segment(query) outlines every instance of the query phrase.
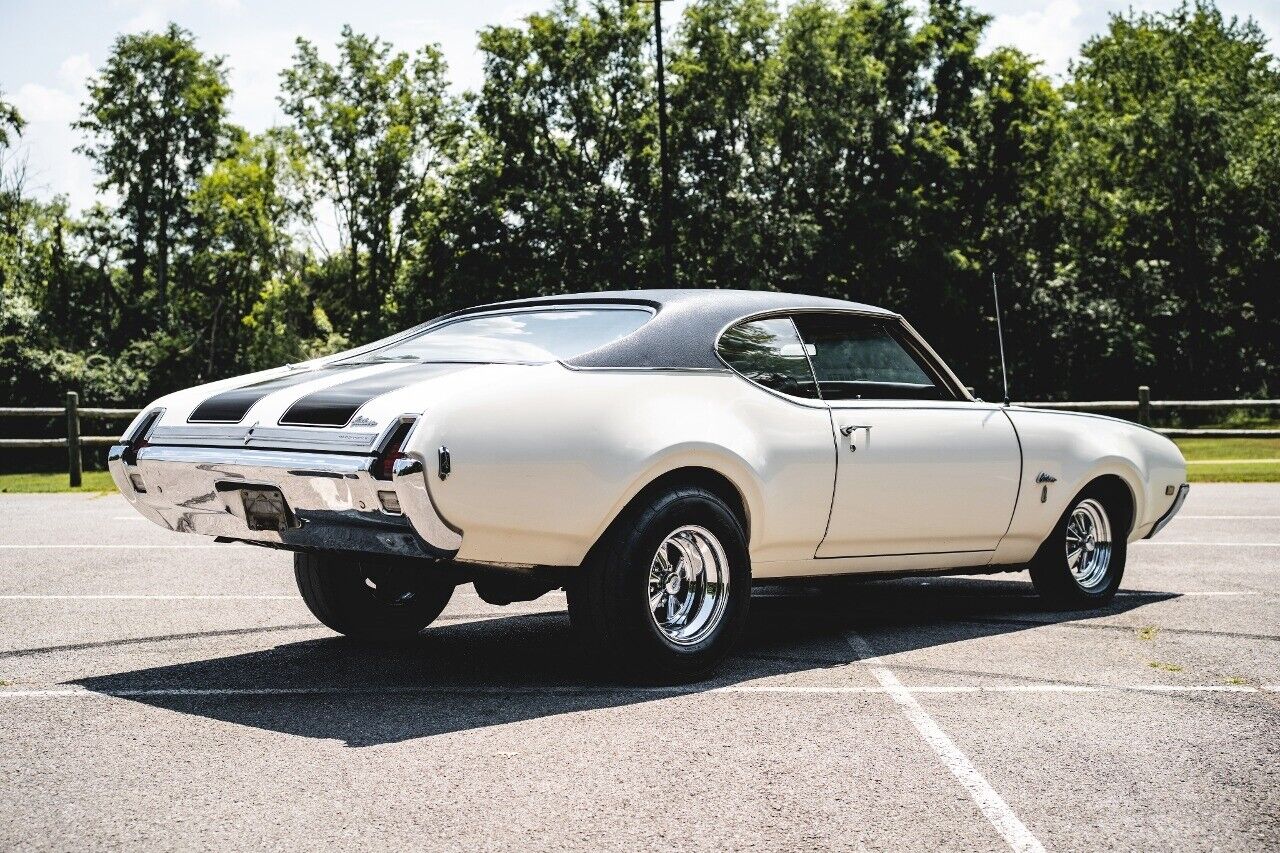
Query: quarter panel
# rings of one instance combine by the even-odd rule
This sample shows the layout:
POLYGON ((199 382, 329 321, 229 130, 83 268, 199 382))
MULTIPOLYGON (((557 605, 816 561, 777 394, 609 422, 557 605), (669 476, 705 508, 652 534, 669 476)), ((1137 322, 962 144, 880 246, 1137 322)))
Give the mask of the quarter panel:
POLYGON ((740 489, 748 512, 753 560, 810 559, 825 532, 836 459, 827 409, 796 404, 763 391, 726 372, 573 370, 554 364, 539 366, 495 365, 472 373, 471 380, 449 376, 436 381, 420 427, 413 432, 411 451, 427 464, 431 493, 445 519, 464 532, 460 558, 482 561, 578 566, 603 530, 634 495, 663 473, 686 466, 706 467, 724 474, 740 489), (443 445, 449 448, 453 471, 444 481, 438 477, 436 453, 443 445))

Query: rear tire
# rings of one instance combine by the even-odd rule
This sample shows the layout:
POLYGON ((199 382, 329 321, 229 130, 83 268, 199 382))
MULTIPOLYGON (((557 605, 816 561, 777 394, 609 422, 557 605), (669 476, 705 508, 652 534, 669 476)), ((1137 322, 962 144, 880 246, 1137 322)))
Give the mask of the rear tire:
POLYGON ((630 509, 611 526, 567 587, 570 621, 591 655, 611 674, 628 679, 668 683, 689 681, 705 675, 727 655, 745 625, 750 597, 751 573, 745 534, 741 523, 721 498, 699 487, 682 487, 657 496, 646 504, 630 509))
POLYGON ((411 639, 438 617, 450 600, 455 584, 433 574, 416 561, 317 553, 294 553, 295 577, 303 600, 318 620, 336 632, 361 640, 394 641, 411 639))
POLYGON ((1032 581, 1039 595, 1051 606, 1062 609, 1086 609, 1104 606, 1111 601, 1120 585, 1126 560, 1129 519, 1126 509, 1113 493, 1095 483, 1085 489, 1071 501, 1059 522, 1029 566, 1032 581))

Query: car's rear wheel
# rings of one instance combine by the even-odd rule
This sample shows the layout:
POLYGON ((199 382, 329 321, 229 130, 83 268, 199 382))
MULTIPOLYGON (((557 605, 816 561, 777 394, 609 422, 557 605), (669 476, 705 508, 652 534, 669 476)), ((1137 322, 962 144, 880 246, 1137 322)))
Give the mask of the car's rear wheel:
POLYGON ((1074 499, 1030 566, 1032 580, 1038 593, 1051 604, 1058 607, 1086 608, 1104 605, 1112 599, 1119 587, 1125 566, 1128 519, 1123 503, 1109 490, 1096 485, 1087 488, 1074 499))
POLYGON ((364 640, 391 641, 411 638, 436 619, 450 600, 455 584, 414 561, 389 558, 364 558, 338 554, 295 553, 295 578, 303 600, 318 620, 338 633, 364 640))
POLYGON ((625 513, 609 530, 567 587, 571 621, 590 653, 614 675, 650 681, 679 682, 703 676, 726 656, 746 621, 751 583, 749 559, 743 526, 721 498, 699 487, 677 488, 625 513))

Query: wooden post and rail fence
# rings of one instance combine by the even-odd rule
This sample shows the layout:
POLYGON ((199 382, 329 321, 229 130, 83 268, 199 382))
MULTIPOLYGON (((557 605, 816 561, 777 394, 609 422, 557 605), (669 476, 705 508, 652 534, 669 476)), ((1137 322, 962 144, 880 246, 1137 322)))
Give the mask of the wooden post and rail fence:
MULTIPOLYGON (((118 436, 81 435, 81 420, 113 420, 132 419, 141 409, 80 407, 77 392, 68 392, 64 407, 0 407, 0 418, 23 417, 66 417, 66 438, 0 439, 0 450, 58 447, 67 447, 69 480, 72 487, 80 487, 82 478, 82 448, 87 447, 103 447, 118 443, 118 436)), ((1049 409, 1095 412, 1136 412, 1136 423, 1150 427, 1152 410, 1183 411, 1238 408, 1245 409, 1280 408, 1280 399, 1256 400, 1151 400, 1149 386, 1138 386, 1136 400, 1018 403, 1014 404, 1049 409)), ((1157 431, 1172 438, 1189 437, 1280 438, 1280 429, 1158 429, 1157 431)))

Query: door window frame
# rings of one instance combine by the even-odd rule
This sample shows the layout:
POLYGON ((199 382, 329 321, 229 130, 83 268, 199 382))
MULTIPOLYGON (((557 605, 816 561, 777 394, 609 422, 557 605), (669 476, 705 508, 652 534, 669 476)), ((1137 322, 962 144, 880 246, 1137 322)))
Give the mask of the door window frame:
POLYGON ((930 404, 962 402, 972 402, 976 400, 940 357, 901 315, 852 309, 830 308, 795 308, 791 309, 776 309, 740 317, 727 324, 717 333, 713 346, 717 359, 734 374, 756 387, 794 403, 808 407, 822 407, 877 404, 930 404), (920 400, 877 398, 829 398, 822 394, 821 386, 808 353, 808 344, 794 319, 799 314, 846 315, 881 322, 887 327, 892 338, 920 365, 946 396, 936 400, 920 400), (720 339, 729 330, 746 323, 765 319, 790 319, 803 346, 817 388, 818 398, 801 398, 764 386, 741 373, 720 355, 720 339))

